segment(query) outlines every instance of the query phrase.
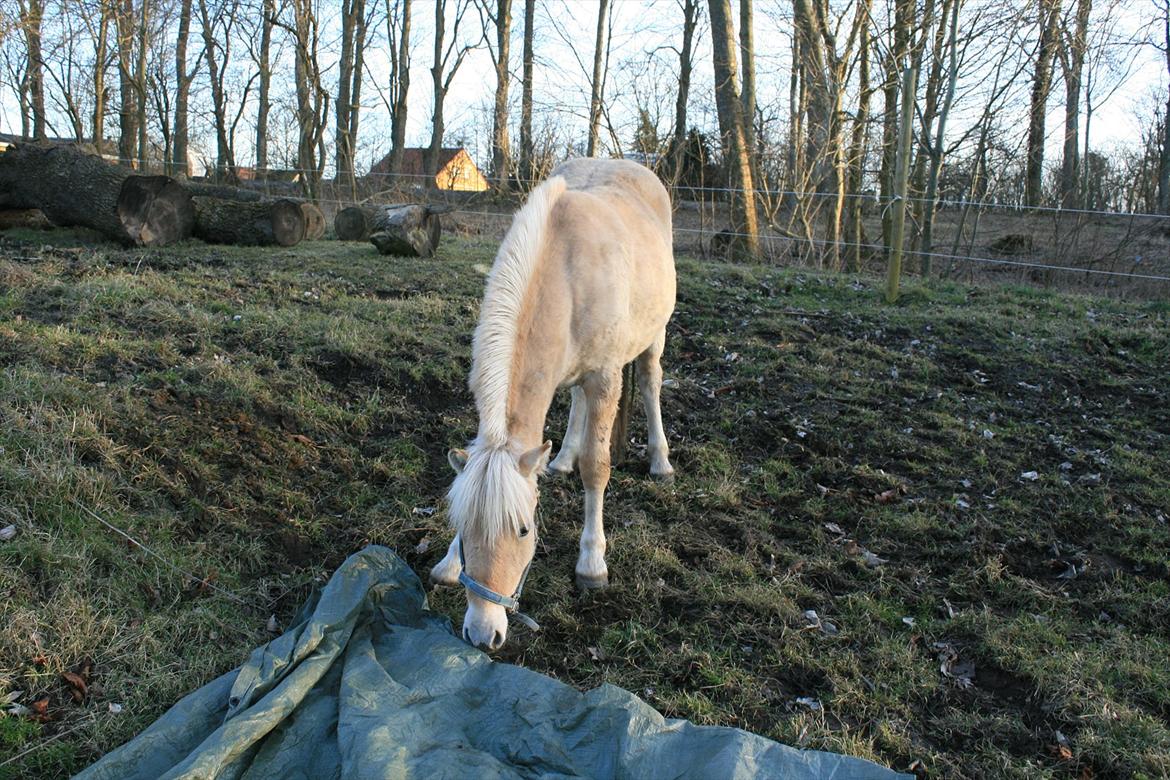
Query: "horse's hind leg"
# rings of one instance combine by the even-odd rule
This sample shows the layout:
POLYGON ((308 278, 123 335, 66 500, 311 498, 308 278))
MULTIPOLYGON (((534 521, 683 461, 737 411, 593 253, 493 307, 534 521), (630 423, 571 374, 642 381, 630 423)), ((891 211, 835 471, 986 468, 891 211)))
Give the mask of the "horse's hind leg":
POLYGON ((605 561, 606 543, 603 522, 604 493, 610 476, 610 442, 613 424, 621 393, 621 367, 609 371, 594 373, 584 380, 584 396, 587 408, 579 468, 584 489, 584 521, 580 543, 580 553, 576 568, 577 585, 582 588, 605 587, 608 583, 608 573, 605 561))
POLYGON ((579 385, 574 385, 571 389, 571 405, 565 435, 557 456, 547 467, 550 471, 562 474, 570 474, 575 466, 581 449, 585 428, 586 406, 585 393, 579 385))
POLYGON ((637 358, 637 368, 638 382, 646 413, 648 434, 648 454, 650 462, 650 473, 654 478, 667 479, 672 478, 674 471, 668 459, 669 451, 661 417, 660 394, 662 383, 662 371, 660 360, 665 344, 665 330, 656 339, 654 343, 637 358))

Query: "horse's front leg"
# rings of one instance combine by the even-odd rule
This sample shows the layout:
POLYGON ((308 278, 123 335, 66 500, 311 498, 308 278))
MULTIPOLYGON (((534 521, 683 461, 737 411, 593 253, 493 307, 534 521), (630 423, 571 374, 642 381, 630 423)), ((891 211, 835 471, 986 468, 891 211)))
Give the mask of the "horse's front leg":
POLYGON ((610 476, 610 439, 621 391, 622 374, 620 367, 614 370, 594 373, 583 382, 587 413, 579 465, 584 491, 584 521, 580 543, 580 553, 576 568, 576 580, 579 587, 585 589, 608 586, 608 573, 605 561, 606 543, 603 522, 604 493, 610 476))
POLYGON ((459 584, 458 578, 462 568, 459 553, 459 537, 458 532, 453 539, 444 558, 430 570, 429 578, 433 584, 453 587, 459 584))

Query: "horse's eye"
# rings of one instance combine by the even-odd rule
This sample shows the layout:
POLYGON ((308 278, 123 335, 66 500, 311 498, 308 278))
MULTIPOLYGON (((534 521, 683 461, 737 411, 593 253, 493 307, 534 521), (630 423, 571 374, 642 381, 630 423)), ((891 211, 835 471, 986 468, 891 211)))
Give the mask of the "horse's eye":
POLYGON ((523 526, 520 528, 519 535, 521 537, 526 537, 529 533, 529 529, 527 526, 523 526))

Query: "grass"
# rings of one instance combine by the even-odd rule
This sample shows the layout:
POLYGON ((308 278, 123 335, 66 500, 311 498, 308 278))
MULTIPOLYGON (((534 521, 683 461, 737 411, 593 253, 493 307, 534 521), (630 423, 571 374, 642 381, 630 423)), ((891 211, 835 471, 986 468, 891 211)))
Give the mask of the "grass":
MULTIPOLYGON (((572 587, 582 493, 574 479, 543 486, 541 542, 524 601, 544 631, 518 631, 501 656, 585 689, 607 681, 635 691, 667 715, 746 728, 787 743, 868 757, 903 770, 919 760, 934 777, 1170 777, 1170 413, 1165 379, 1170 359, 1170 308, 1163 302, 1129 303, 1017 288, 911 284, 899 306, 882 305, 878 280, 679 259, 679 302, 668 340, 664 412, 678 478, 671 486, 649 481, 640 452, 645 430, 635 414, 633 456, 614 473, 607 500, 611 588, 581 595, 572 587)), ((223 249, 192 243, 166 250, 116 250, 76 232, 12 233, 0 242, 0 526, 16 525, 16 536, 0 545, 0 701, 16 699, 0 729, 0 777, 65 776, 140 731, 179 697, 236 665, 342 560, 371 541, 394 547, 423 577, 450 539, 439 503, 450 479, 444 451, 471 438, 477 421, 465 385, 470 339, 493 243, 476 237, 449 240, 436 260, 410 262, 379 257, 363 245, 319 242, 282 250, 223 249), (87 696, 76 703, 61 674, 92 660, 87 696), (150 556, 99 523, 100 516, 159 554, 150 556)), ((462 593, 438 590, 432 607, 460 620, 462 593)), ((549 416, 553 439, 563 430, 567 398, 549 416)))

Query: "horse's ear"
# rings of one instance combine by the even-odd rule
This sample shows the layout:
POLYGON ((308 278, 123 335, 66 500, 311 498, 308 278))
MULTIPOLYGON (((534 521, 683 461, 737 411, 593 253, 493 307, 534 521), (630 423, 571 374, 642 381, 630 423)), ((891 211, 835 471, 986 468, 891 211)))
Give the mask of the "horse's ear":
POLYGON ((467 462, 468 458, 468 454, 465 450, 459 449, 450 449, 447 454, 448 462, 457 475, 462 473, 467 462))
POLYGON ((518 469, 523 476, 527 477, 531 475, 546 464, 551 450, 552 444, 551 440, 523 454, 520 458, 518 464, 518 469))

